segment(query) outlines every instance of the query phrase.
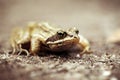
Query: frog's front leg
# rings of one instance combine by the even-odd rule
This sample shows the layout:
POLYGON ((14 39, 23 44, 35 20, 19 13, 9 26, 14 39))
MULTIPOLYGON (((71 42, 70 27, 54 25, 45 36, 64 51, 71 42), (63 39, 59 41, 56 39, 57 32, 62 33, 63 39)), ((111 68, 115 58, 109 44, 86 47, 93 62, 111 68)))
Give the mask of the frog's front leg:
POLYGON ((69 50, 69 54, 72 58, 73 57, 81 58, 83 54, 86 54, 91 53, 90 48, 89 46, 82 46, 84 45, 80 43, 75 45, 73 46, 75 47, 71 48, 70 52, 69 50))
POLYGON ((80 55, 82 55, 86 53, 88 53, 86 54, 93 52, 91 51, 90 50, 90 44, 88 40, 83 37, 84 36, 79 35, 80 39, 79 44, 79 46, 82 51, 81 53, 80 51, 80 55))
POLYGON ((41 44, 41 40, 39 40, 39 37, 33 36, 31 39, 31 44, 30 53, 33 55, 37 55, 41 53, 41 46, 42 48, 41 44))

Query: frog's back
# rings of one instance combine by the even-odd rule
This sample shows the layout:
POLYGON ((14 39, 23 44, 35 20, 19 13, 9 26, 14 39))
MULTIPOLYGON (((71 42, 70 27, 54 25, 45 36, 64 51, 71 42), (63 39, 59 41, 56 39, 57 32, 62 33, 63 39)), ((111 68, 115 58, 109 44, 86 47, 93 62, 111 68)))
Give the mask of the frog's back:
POLYGON ((43 22, 45 23, 35 23, 37 24, 34 23, 31 36, 38 38, 40 41, 44 42, 50 37, 56 34, 57 31, 61 29, 53 27, 52 27, 47 23, 43 22))

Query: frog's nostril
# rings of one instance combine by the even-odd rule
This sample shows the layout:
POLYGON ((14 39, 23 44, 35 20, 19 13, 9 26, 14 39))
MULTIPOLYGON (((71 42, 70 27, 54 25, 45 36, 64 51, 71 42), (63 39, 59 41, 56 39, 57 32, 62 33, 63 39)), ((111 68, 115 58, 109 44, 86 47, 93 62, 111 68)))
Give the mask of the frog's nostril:
POLYGON ((78 38, 78 36, 74 36, 74 38, 78 38))

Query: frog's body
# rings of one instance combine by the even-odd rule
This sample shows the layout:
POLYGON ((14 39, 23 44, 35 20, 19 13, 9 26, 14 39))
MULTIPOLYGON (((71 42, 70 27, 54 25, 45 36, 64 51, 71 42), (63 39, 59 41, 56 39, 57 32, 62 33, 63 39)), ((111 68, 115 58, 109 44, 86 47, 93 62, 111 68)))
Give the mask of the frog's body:
POLYGON ((17 52, 15 51, 21 51, 18 53, 22 53, 20 52, 25 51, 28 55, 31 54, 39 54, 37 53, 42 54, 40 53, 46 50, 57 52, 64 51, 71 51, 72 49, 77 50, 73 48, 75 48, 75 45, 78 50, 79 48, 79 51, 83 53, 85 52, 89 52, 89 46, 90 48, 88 40, 84 38, 80 35, 79 34, 77 29, 75 28, 71 28, 67 30, 63 30, 59 28, 53 27, 52 27, 47 23, 39 23, 33 22, 29 24, 28 25, 25 29, 18 29, 14 31, 12 36, 11 37, 11 44, 13 48, 13 53, 17 52))

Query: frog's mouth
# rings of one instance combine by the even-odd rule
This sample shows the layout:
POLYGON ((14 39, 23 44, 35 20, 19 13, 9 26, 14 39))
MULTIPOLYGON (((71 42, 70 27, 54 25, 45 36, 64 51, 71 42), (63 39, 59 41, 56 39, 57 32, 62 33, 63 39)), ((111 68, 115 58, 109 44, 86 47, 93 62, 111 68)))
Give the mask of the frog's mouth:
POLYGON ((75 39, 72 37, 73 38, 69 37, 67 38, 66 38, 54 41, 49 41, 48 40, 47 45, 55 45, 64 43, 73 42, 75 39))

